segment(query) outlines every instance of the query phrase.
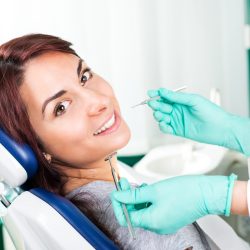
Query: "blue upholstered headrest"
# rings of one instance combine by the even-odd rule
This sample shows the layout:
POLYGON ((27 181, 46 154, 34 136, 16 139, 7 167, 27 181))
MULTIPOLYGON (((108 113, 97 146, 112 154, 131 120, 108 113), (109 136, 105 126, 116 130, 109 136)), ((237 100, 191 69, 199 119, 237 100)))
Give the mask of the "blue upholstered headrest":
POLYGON ((23 145, 17 143, 7 135, 4 131, 0 129, 0 177, 8 184, 13 187, 20 186, 29 178, 31 178, 36 172, 38 168, 38 163, 34 153, 30 147, 25 144, 21 144, 23 145))
MULTIPOLYGON (((13 187, 21 186, 26 180, 34 175, 39 167, 34 153, 28 145, 19 145, 0 129, 0 177, 8 184, 13 187)), ((84 215, 69 201, 64 198, 40 188, 36 188, 29 191, 44 201, 51 206, 65 219, 96 249, 110 249, 114 250, 118 249, 110 239, 104 234, 84 215)))

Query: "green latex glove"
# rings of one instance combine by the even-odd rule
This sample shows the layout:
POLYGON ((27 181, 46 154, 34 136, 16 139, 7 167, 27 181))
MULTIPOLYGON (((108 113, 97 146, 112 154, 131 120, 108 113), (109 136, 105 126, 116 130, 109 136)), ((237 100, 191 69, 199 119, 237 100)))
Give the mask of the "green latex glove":
POLYGON ((161 234, 167 234, 174 233, 179 229, 187 225, 208 214, 217 214, 229 216, 230 214, 232 194, 234 182, 237 177, 233 174, 230 176, 183 176, 175 177, 149 185, 133 189, 130 188, 128 182, 123 179, 123 188, 125 182, 125 191, 114 191, 111 195, 111 199, 115 214, 119 222, 122 226, 126 226, 125 217, 122 210, 121 202, 127 204, 128 210, 132 225, 135 227, 141 227, 155 232, 161 234), (135 205, 139 205, 141 207, 136 207, 135 205))
POLYGON ((154 111, 154 117, 159 123, 159 127, 162 132, 184 137, 201 142, 222 146, 236 150, 250 156, 250 120, 247 118, 239 117, 228 113, 218 106, 206 99, 198 95, 171 91, 163 88, 160 89, 148 91, 148 96, 153 97, 158 95, 162 96, 160 100, 147 102, 148 104, 154 111))

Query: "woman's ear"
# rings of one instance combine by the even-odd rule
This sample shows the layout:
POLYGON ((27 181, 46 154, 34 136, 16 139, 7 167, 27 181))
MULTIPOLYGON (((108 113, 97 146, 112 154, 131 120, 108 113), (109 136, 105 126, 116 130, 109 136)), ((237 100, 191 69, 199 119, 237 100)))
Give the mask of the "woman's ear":
POLYGON ((50 154, 43 152, 43 154, 46 160, 50 163, 51 163, 52 157, 50 154))

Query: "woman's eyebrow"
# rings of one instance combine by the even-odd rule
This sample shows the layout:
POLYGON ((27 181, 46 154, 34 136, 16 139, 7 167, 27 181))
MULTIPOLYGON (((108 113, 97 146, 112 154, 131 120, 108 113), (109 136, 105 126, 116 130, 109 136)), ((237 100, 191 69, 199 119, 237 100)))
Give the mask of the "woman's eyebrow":
POLYGON ((55 94, 44 101, 43 105, 42 106, 42 114, 44 114, 45 109, 48 103, 57 98, 58 98, 63 95, 68 91, 65 90, 61 90, 55 94))
MULTIPOLYGON (((58 92, 52 96, 45 100, 42 106, 42 114, 44 114, 45 109, 48 103, 53 100, 60 97, 60 96, 64 95, 67 91, 66 90, 62 90, 58 92)), ((80 77, 80 73, 82 69, 82 64, 83 60, 81 59, 79 59, 77 69, 77 73, 78 77, 80 77)))
POLYGON ((77 71, 78 79, 80 77, 80 73, 82 69, 82 64, 83 60, 81 58, 78 63, 77 71))

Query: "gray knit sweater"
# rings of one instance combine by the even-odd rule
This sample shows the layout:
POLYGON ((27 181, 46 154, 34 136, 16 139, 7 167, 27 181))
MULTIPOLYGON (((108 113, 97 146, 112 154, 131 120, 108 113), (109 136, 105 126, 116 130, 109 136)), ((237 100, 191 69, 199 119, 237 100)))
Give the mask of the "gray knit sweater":
POLYGON ((93 211, 97 216, 99 222, 104 225, 114 238, 119 242, 123 249, 141 249, 148 250, 146 249, 154 250, 169 249, 173 250, 196 249, 202 250, 205 249, 218 249, 216 245, 209 238, 199 227, 197 224, 192 224, 182 228, 176 234, 165 235, 161 235, 139 228, 135 228, 136 240, 132 240, 127 227, 121 227, 118 223, 114 214, 109 194, 116 188, 113 183, 105 181, 95 181, 74 190, 67 195, 67 198, 71 198, 76 195, 80 196, 80 199, 91 199, 91 204, 96 204, 92 207, 93 211), (83 195, 87 193, 89 195, 83 195))

